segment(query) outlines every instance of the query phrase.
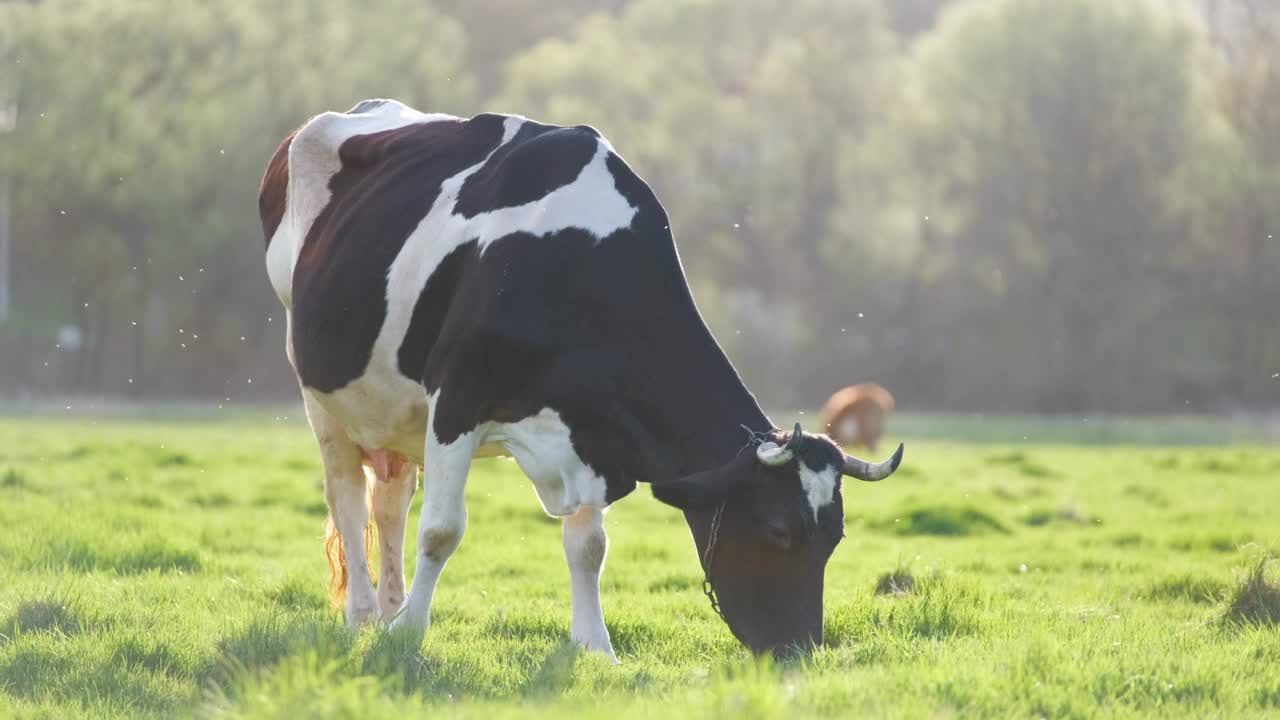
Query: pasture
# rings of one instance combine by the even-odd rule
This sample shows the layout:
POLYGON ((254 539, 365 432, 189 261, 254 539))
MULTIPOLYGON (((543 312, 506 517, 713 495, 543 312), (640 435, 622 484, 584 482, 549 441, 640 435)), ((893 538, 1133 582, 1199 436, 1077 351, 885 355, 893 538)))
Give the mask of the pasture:
POLYGON ((956 443, 932 422, 923 440, 904 422, 907 455, 900 473, 878 485, 845 483, 846 536, 827 570, 825 647, 806 661, 782 665, 752 661, 708 608, 691 539, 679 513, 654 502, 646 486, 613 507, 605 523, 612 541, 602 585, 605 613, 621 667, 569 645, 569 590, 558 523, 542 515, 527 479, 508 461, 477 461, 468 487, 469 529, 440 582, 430 631, 419 648, 374 628, 352 636, 328 605, 321 541, 326 514, 314 442, 301 419, 246 416, 234 420, 0 419, 0 717, 390 717, 393 713, 486 719, 545 712, 561 717, 798 717, 1280 717, 1280 563, 1264 564, 1280 550, 1280 449, 1260 446, 1090 445, 1057 443, 1046 425, 1026 441, 956 443))

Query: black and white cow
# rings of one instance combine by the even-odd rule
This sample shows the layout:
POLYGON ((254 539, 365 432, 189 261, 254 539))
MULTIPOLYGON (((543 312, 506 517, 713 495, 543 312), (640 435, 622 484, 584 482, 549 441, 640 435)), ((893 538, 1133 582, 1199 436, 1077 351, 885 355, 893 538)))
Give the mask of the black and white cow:
POLYGON ((691 297, 663 207, 649 188, 593 128, 549 126, 514 115, 482 114, 469 119, 419 112, 391 100, 368 100, 346 113, 321 113, 283 142, 270 162, 259 195, 270 281, 288 313, 286 345, 323 458, 326 499, 349 572, 346 612, 352 626, 382 616, 395 628, 426 632, 435 586, 467 525, 464 489, 472 457, 511 455, 532 481, 545 512, 563 519, 563 540, 572 585, 572 639, 614 657, 600 604, 599 580, 606 553, 605 509, 646 481, 660 500, 683 510, 725 619, 734 635, 753 650, 780 652, 821 642, 824 566, 843 534, 841 475, 878 481, 896 470, 903 451, 875 466, 845 455, 826 436, 780 431, 766 417, 706 327, 691 297), (402 561, 406 519, 418 463, 424 476, 416 574, 405 597, 402 561), (375 594, 363 540, 370 512, 362 463, 376 474, 369 495, 379 533, 382 574, 375 594))

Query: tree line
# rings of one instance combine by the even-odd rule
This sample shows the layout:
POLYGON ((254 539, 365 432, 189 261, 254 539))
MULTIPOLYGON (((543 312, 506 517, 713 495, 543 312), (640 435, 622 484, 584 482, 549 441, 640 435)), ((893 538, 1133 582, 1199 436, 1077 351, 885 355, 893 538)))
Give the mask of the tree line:
POLYGON ((0 331, 0 394, 71 392, 149 397, 175 394, 238 401, 295 396, 284 353, 281 311, 266 282, 255 197, 265 162, 279 140, 317 111, 348 108, 366 97, 396 97, 420 109, 463 115, 491 110, 598 128, 664 199, 699 306, 747 380, 768 406, 813 407, 841 384, 880 381, 908 408, 1052 412, 1148 412, 1264 409, 1280 402, 1280 242, 1280 13, 1261 0, 582 0, 561 3, 394 0, 371 7, 346 0, 168 4, 126 0, 0 2, 0 105, 17 107, 12 131, 0 132, 0 170, 11 191, 10 312, 0 331))

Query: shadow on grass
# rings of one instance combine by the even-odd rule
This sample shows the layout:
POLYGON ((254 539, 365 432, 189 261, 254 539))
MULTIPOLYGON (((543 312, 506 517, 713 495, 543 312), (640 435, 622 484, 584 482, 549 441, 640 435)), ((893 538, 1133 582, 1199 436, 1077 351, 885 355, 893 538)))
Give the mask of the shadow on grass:
POLYGON ((299 615, 275 614, 255 620, 233 635, 220 641, 216 657, 206 675, 214 684, 225 685, 237 675, 269 668, 288 656, 312 649, 326 657, 343 658, 353 646, 353 636, 337 619, 321 612, 311 612, 299 615))
POLYGON ((1166 577, 1151 584, 1140 592, 1139 596, 1146 600, 1157 601, 1176 601, 1200 604, 1214 604, 1224 599, 1228 592, 1227 582, 1211 577, 1185 574, 1166 577))
POLYGON ((19 602, 10 616, 0 623, 0 644, 13 640, 20 634, 46 632, 70 635, 78 633, 84 625, 83 614, 79 609, 76 600, 53 592, 42 598, 24 600, 19 602))
POLYGON ((166 716, 192 700, 189 686, 179 680, 194 677, 205 665, 195 652, 184 653, 149 633, 145 628, 131 628, 88 615, 78 601, 53 595, 43 599, 23 601, 4 623, 5 638, 0 638, 0 693, 39 704, 52 700, 95 709, 116 708, 127 710, 127 716, 154 715, 166 716))
POLYGON ((1034 461, 1027 453, 1020 451, 1016 451, 1008 453, 990 455, 985 459, 989 464, 1000 465, 1007 465, 1026 477, 1047 479, 1060 477, 1060 473, 1049 467, 1034 461))
POLYGON ((24 476, 15 469, 10 468, 6 470, 0 478, 0 488, 20 488, 25 486, 26 482, 24 476))
POLYGON ((328 608, 329 602, 326 596, 318 590, 316 585, 307 577, 299 575, 292 575, 287 577, 277 586, 266 591, 265 596, 274 604, 284 610, 322 612, 328 608))
POLYGON ((912 508, 869 524, 874 529, 899 535, 959 537, 994 533, 1008 534, 1009 530, 994 516, 971 506, 930 505, 912 508))
POLYGON ((1033 527, 1043 527, 1051 524, 1058 525, 1074 525, 1084 527, 1101 524, 1101 519, 1096 516, 1087 516, 1076 508, 1069 505, 1064 505, 1056 509, 1042 508, 1035 509, 1023 518, 1024 524, 1033 527))
POLYGON ((153 570, 164 572, 195 572, 201 570, 202 564, 199 554, 194 550, 174 546, 159 538, 148 538, 137 544, 109 545, 97 544, 78 538, 63 538, 40 546, 28 563, 28 567, 73 570, 88 572, 99 571, 114 572, 121 575, 134 575, 153 570))
POLYGON ((521 695, 532 698, 544 698, 562 693, 574 683, 574 668, 583 650, 573 641, 565 639, 550 652, 539 667, 528 679, 521 689, 521 695))

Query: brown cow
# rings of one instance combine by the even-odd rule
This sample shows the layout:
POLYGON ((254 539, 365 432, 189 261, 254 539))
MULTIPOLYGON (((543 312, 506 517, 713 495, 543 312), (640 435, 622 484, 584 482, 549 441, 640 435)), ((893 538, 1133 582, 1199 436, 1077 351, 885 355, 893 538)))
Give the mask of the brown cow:
POLYGON ((821 415, 828 434, 843 446, 862 445, 872 450, 876 449, 889 414, 893 411, 895 403, 893 396, 884 388, 874 383, 864 383, 846 387, 833 394, 823 407, 821 415))

